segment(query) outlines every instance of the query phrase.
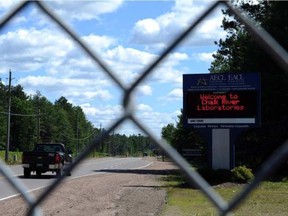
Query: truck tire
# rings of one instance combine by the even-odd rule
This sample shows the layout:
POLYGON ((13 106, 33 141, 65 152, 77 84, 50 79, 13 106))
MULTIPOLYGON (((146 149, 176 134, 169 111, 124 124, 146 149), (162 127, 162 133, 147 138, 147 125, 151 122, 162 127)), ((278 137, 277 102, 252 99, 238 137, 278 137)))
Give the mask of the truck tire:
POLYGON ((65 163, 63 170, 64 173, 65 171, 67 176, 71 176, 71 172, 68 172, 67 174, 67 169, 68 165, 66 164, 65 163))
POLYGON ((56 177, 60 177, 63 173, 63 169, 61 168, 57 170, 56 171, 56 177))
POLYGON ((24 177, 26 178, 30 178, 31 173, 30 169, 26 168, 24 168, 24 177))
POLYGON ((41 171, 36 171, 36 173, 37 177, 41 177, 41 171))

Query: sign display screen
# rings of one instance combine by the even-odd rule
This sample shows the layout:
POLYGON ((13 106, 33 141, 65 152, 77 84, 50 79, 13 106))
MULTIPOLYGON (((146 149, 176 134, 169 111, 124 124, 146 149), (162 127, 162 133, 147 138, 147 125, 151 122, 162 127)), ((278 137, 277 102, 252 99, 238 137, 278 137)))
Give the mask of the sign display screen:
POLYGON ((186 126, 189 125, 195 128, 206 127, 216 128, 253 127, 257 126, 260 122, 259 118, 260 114, 260 82, 258 78, 258 74, 242 73, 244 74, 206 74, 184 75, 183 84, 183 114, 186 126))

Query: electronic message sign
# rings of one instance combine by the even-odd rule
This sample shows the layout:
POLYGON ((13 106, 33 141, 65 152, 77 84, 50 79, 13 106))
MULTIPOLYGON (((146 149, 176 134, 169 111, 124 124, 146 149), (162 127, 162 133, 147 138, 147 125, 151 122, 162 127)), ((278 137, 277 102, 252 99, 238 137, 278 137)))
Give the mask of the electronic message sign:
POLYGON ((183 113, 184 121, 186 126, 191 126, 195 128, 240 128, 257 127, 260 123, 260 77, 258 73, 225 73, 221 74, 183 74, 183 113))

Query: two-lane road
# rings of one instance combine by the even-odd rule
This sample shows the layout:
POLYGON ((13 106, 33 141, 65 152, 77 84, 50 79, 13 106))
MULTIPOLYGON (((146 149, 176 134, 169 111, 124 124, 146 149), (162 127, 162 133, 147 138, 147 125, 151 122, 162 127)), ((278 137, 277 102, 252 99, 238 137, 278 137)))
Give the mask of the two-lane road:
MULTIPOLYGON (((142 158, 135 158, 129 157, 127 158, 105 158, 89 160, 85 160, 72 171, 72 176, 66 178, 66 180, 73 179, 86 176, 100 174, 104 174, 103 170, 108 169, 106 170, 121 169, 136 169, 143 168, 150 165, 152 162, 146 160, 142 158), (101 170, 101 172, 97 172, 97 170, 101 170)), ((15 166, 10 166, 10 167, 14 174, 14 178, 18 178, 26 187, 28 191, 36 190, 47 186, 51 184, 56 179, 55 175, 50 172, 44 174, 40 177, 36 177, 35 173, 31 175, 31 178, 23 178, 23 169, 21 165, 17 165, 15 166)), ((10 185, 4 177, 0 175, 0 201, 19 195, 17 191, 10 185)))

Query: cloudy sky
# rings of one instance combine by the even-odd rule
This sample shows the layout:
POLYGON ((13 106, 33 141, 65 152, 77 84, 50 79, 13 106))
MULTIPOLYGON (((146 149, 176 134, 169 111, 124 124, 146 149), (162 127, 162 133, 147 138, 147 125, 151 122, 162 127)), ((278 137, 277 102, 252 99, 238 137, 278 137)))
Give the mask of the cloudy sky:
MULTIPOLYGON (((67 34, 62 31, 32 3, 31 5, 18 13, 4 28, 0 29, 0 77, 5 85, 11 69, 13 86, 20 84, 28 95, 33 95, 38 91, 53 103, 62 96, 75 106, 81 106, 87 117, 96 127, 108 128, 112 121, 121 115, 121 109, 123 92, 97 64, 91 60, 67 34)), ((101 1, 69 1, 46 1, 46 5, 72 29, 88 46, 92 50, 101 57, 102 61, 106 64, 125 86, 130 86, 150 63, 158 57, 173 39, 177 35, 186 28, 210 5, 215 2, 206 0, 146 1, 105 0, 101 1)), ((182 74, 207 73, 212 60, 212 53, 219 49, 213 42, 225 37, 225 32, 220 28, 222 19, 221 7, 217 7, 194 32, 157 67, 137 89, 135 93, 135 103, 137 118, 160 138, 161 128, 170 123, 175 123, 182 107, 182 74)), ((4 17, 20 1, 12 0, 0 1, 0 18, 4 17)), ((134 125, 124 124, 117 132, 129 135, 141 133, 134 125)))

